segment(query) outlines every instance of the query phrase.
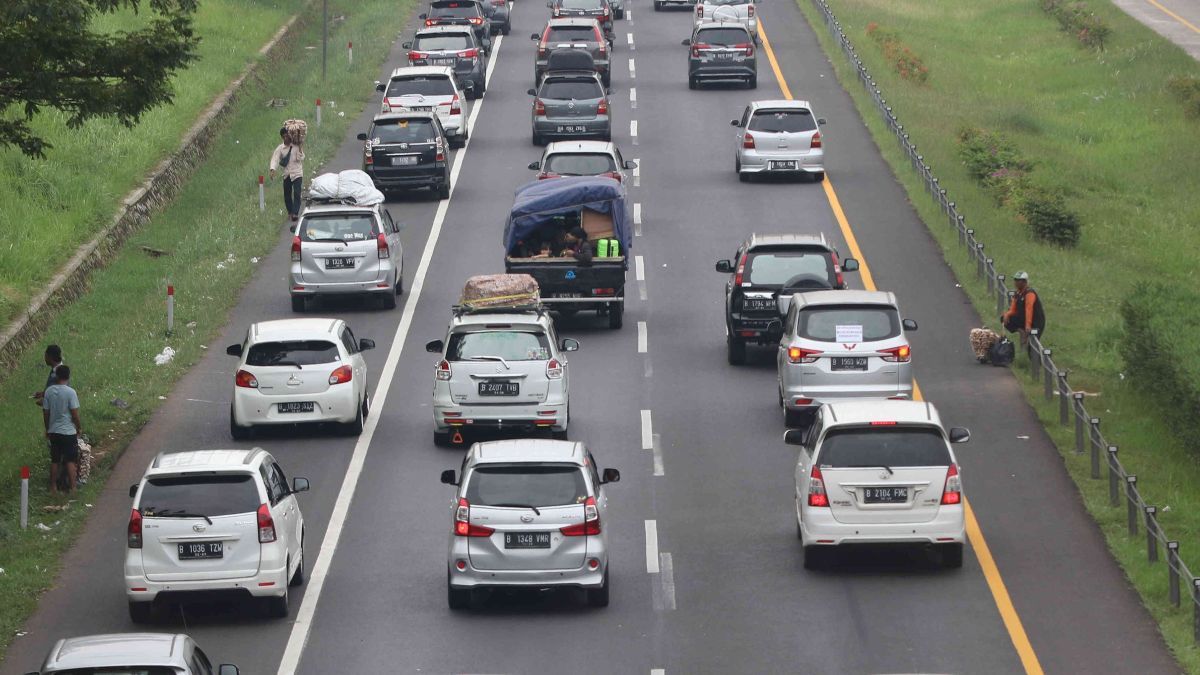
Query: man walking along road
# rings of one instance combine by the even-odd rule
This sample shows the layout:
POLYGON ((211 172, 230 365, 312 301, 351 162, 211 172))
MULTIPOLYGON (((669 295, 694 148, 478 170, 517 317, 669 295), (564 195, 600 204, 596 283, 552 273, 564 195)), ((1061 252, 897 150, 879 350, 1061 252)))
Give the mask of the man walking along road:
POLYGON ((281 141, 272 154, 269 164, 269 174, 273 181, 278 170, 282 170, 284 177, 283 186, 285 207, 293 224, 297 221, 301 205, 301 192, 303 176, 303 163, 304 157, 303 144, 295 142, 287 126, 280 128, 281 141))
POLYGON ((1029 277, 1028 272, 1020 271, 1014 275, 1016 289, 1009 310, 1002 315, 1001 320, 1005 328, 1011 332, 1020 332, 1022 345, 1027 345, 1031 329, 1037 329, 1039 340, 1044 335, 1045 327, 1045 318, 1043 306, 1036 291, 1028 285, 1029 277))
POLYGON ((55 368, 56 383, 45 390, 42 402, 44 424, 50 447, 50 494, 58 495, 58 479, 60 468, 66 468, 70 495, 75 493, 78 467, 78 440, 81 430, 78 394, 69 386, 70 368, 65 365, 60 365, 55 368))

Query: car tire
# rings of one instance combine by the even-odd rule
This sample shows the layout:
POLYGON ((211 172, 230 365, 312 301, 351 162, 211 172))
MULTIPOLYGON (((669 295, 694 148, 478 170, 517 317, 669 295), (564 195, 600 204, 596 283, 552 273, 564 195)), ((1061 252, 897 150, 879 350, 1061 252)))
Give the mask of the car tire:
POLYGON ((551 431, 551 438, 555 440, 560 440, 564 441, 569 440, 569 436, 568 429, 565 428, 560 431, 551 431))
POLYGON ((545 141, 543 137, 535 132, 532 136, 532 144, 536 146, 545 146, 545 141))
POLYGON ((397 306, 396 294, 392 292, 382 294, 381 299, 382 307, 387 310, 395 309, 397 306))
POLYGON ((146 624, 151 622, 153 618, 153 602, 128 601, 128 610, 131 621, 135 624, 146 624))
POLYGON ((727 360, 730 365, 744 365, 746 361, 746 342, 731 335, 727 337, 727 360))
POLYGON ((622 20, 626 17, 623 9, 624 8, 614 11, 614 15, 617 20, 622 20))
POLYGON ((602 77, 602 83, 606 90, 611 89, 611 73, 606 71, 602 77))
POLYGON ((802 548, 804 568, 808 570, 818 570, 827 566, 829 558, 833 551, 831 547, 816 545, 802 548))
POLYGON ((694 90, 699 88, 699 80, 693 77, 689 77, 689 89, 694 90))
POLYGON ((747 89, 757 89, 757 75, 751 75, 747 80, 747 89))
POLYGON ((951 544, 943 544, 939 546, 943 567, 951 569, 957 569, 962 567, 963 561, 964 546, 961 542, 951 544))
POLYGON ((238 441, 249 440, 253 434, 253 427, 244 427, 237 424, 234 415, 232 405, 230 411, 230 434, 233 439, 238 441))
POLYGON ((307 311, 307 298, 303 296, 291 296, 291 301, 292 311, 298 313, 303 313, 307 311))
POLYGON ((447 575, 447 599, 448 605, 451 610, 461 610, 470 609, 472 602, 472 589, 456 589, 450 584, 449 573, 447 575))
POLYGON ((510 34, 511 30, 511 22, 507 22, 501 29, 501 34, 506 36, 510 34))
POLYGON ((267 615, 274 618, 288 618, 290 607, 288 585, 284 584, 284 594, 280 597, 271 597, 265 598, 265 606, 267 615))
POLYGON ((359 436, 363 432, 365 415, 364 410, 367 404, 365 396, 363 401, 358 407, 356 417, 354 421, 345 424, 343 428, 345 434, 349 436, 359 436))
POLYGON ((601 585, 597 588, 591 589, 586 589, 586 600, 588 605, 594 607, 607 607, 609 604, 610 593, 609 574, 606 569, 601 585))
POLYGON ((738 175, 739 181, 743 183, 750 183, 752 176, 749 172, 741 172, 739 169, 738 175))
POLYGON ((655 0, 653 4, 653 7, 654 11, 662 11, 663 5, 661 1, 655 0))
POLYGON ((445 200, 450 198, 450 184, 448 180, 439 185, 435 192, 436 198, 439 200, 445 200))
POLYGON ((784 407, 784 423, 786 428, 793 429, 801 429, 807 427, 811 418, 810 414, 805 411, 790 410, 784 407))
POLYGON ((613 303, 608 310, 608 325, 610 329, 620 329, 623 325, 623 320, 624 302, 619 303, 613 303))
POLYGON ((404 288, 403 277, 398 275, 396 283, 394 289, 395 294, 398 296, 402 296, 404 292, 404 288))
POLYGON ((451 431, 439 431, 435 430, 433 434, 433 441, 435 446, 440 447, 449 447, 451 444, 451 431))
POLYGON ((298 587, 304 584, 306 578, 304 546, 304 537, 302 535, 299 553, 300 560, 297 569, 293 574, 289 582, 289 586, 294 587, 298 587))
POLYGON ((825 171, 818 171, 820 172, 815 172, 811 174, 812 180, 815 182, 823 182, 825 178, 825 171))

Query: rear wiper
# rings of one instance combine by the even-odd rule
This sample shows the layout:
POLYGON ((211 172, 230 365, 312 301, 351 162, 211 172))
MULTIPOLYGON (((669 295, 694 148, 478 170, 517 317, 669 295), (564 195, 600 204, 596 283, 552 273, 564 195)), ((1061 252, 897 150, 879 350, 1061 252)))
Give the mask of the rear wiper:
POLYGON ((892 468, 886 465, 850 465, 845 468, 881 468, 887 471, 889 475, 894 475, 894 472, 892 468))
POLYGON ((506 360, 500 356, 484 355, 475 356, 469 357, 465 360, 470 360, 475 361, 479 360, 490 361, 497 361, 503 364, 506 369, 511 369, 506 360))
POLYGON ((279 360, 269 364, 273 366, 278 365, 288 365, 296 367, 298 369, 302 370, 302 366, 299 362, 292 360, 279 360))
POLYGON ((489 506, 499 507, 518 508, 527 508, 532 510, 536 515, 541 516, 540 511, 536 506, 526 504, 506 503, 500 504, 494 504, 489 506))
POLYGON ((180 510, 173 513, 170 509, 165 511, 160 511, 154 514, 154 517, 167 517, 190 518, 203 518, 209 525, 213 524, 210 518, 204 514, 192 513, 180 510))
POLYGON ((340 238, 315 238, 308 241, 315 242, 329 242, 340 243, 344 245, 350 245, 344 239, 340 238))

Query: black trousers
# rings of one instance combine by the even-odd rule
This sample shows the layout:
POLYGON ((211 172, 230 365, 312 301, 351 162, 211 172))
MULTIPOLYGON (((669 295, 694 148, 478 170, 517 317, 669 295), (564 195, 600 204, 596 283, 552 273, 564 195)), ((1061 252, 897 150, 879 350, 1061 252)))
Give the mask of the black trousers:
POLYGON ((283 183, 284 198, 286 210, 290 216, 294 217, 298 215, 300 211, 301 201, 302 178, 284 178, 283 183))

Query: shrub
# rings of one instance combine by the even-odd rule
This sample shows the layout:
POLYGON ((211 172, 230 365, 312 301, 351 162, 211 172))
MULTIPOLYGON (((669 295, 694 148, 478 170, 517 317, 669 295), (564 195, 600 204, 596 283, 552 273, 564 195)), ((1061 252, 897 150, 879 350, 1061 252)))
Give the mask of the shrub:
POLYGON ((1029 184, 1027 172, 1020 169, 1000 168, 985 177, 982 181, 983 186, 991 192, 997 204, 1003 206, 1011 205, 1022 192, 1027 189, 1029 184))
POLYGON ((1173 76, 1168 80, 1167 87, 1168 91, 1184 104, 1186 114, 1192 118, 1200 117, 1200 78, 1192 76, 1173 76))
POLYGON ((1088 9, 1086 3, 1080 1, 1072 2, 1065 0, 1040 0, 1041 8, 1057 20, 1063 31, 1074 34, 1077 40, 1085 46, 1097 49, 1103 50, 1105 42, 1111 33, 1111 28, 1103 19, 1088 9))
POLYGON ((899 75, 904 79, 920 84, 925 82, 928 78, 929 71, 918 55, 903 43, 895 31, 881 26, 876 22, 870 22, 866 28, 867 35, 880 46, 886 60, 890 62, 899 75))
POLYGON ((1195 339, 1200 332, 1200 294, 1185 286, 1154 282, 1141 285, 1130 294, 1120 308, 1124 329, 1119 348, 1127 373, 1135 387, 1160 404, 1163 415, 1183 443, 1200 450, 1200 340, 1195 339))
POLYGON ((1016 173, 1024 174, 1029 172, 1033 167, 1032 163, 1022 157, 1020 153, 1008 138, 996 132, 972 127, 965 127, 958 132, 959 155, 973 177, 979 181, 985 181, 1002 170, 1007 170, 1006 176, 1016 173))
POLYGON ((1034 186, 1029 186, 1024 188, 1016 199, 1017 211, 1036 239, 1060 246, 1074 246, 1079 242, 1081 226, 1078 215, 1067 207, 1062 192, 1057 189, 1034 186))

